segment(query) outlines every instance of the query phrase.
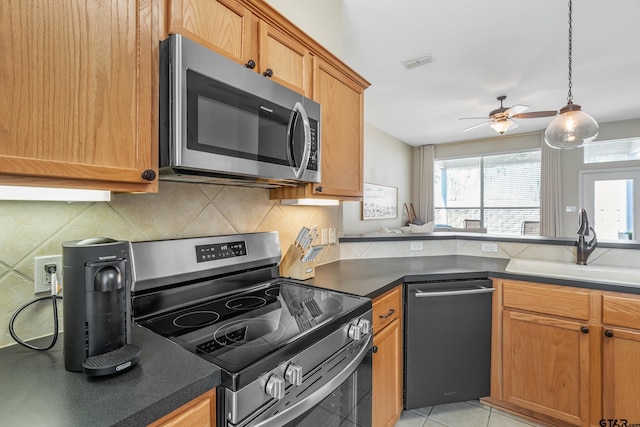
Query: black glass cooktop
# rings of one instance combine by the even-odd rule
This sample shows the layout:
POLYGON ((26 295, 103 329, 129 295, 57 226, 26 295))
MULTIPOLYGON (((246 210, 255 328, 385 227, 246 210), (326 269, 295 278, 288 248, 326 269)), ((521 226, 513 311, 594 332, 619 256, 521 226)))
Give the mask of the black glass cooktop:
POLYGON ((213 362, 230 373, 238 372, 259 360, 319 329, 325 324, 341 318, 369 301, 359 297, 329 291, 282 280, 255 286, 247 290, 194 305, 140 322, 144 326, 173 340, 188 349, 213 362))

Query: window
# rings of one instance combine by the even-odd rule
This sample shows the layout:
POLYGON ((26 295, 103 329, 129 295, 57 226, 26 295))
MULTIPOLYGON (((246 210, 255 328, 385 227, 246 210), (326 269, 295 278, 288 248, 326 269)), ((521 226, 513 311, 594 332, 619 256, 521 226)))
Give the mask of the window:
POLYGON ((584 164, 595 163, 615 162, 640 160, 640 138, 628 138, 624 139, 595 142, 584 146, 584 164))
POLYGON ((592 226, 595 230, 599 239, 627 240, 638 238, 633 234, 640 226, 640 215, 636 214, 640 211, 640 200, 635 196, 640 182, 640 169, 615 169, 588 171, 581 171, 582 201, 583 205, 587 211, 592 226))
POLYGON ((464 220, 474 219, 480 221, 481 226, 487 228, 487 232, 497 234, 522 234, 524 222, 532 223, 539 222, 540 214, 540 150, 526 152, 435 161, 434 192, 435 220, 436 224, 464 228, 464 220))

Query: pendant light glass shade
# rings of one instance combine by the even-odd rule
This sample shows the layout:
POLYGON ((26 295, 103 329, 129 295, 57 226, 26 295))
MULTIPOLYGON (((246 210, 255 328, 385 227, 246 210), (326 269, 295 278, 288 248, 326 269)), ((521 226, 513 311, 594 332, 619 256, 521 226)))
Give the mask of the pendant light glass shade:
POLYGON ((578 148, 595 140, 599 131, 599 127, 596 121, 589 115, 581 110, 581 105, 573 104, 572 85, 572 0, 569 0, 569 9, 568 68, 569 71, 568 76, 569 88, 567 100, 567 105, 560 110, 558 115, 545 130, 544 137, 545 141, 550 147, 558 149, 567 149, 578 148))
POLYGON ((551 123, 545 131, 544 136, 545 141, 550 147, 558 149, 569 149, 582 147, 585 144, 595 140, 599 131, 599 127, 596 121, 589 115, 581 110, 580 105, 570 103, 561 109, 559 114, 551 123))

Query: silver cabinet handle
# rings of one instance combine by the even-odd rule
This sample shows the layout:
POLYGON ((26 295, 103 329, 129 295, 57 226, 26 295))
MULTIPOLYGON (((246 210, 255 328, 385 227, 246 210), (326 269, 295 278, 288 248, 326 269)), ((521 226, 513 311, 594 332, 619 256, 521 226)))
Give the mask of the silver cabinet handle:
POLYGON ((419 298, 429 297, 444 296, 454 296, 474 294, 489 293, 494 292, 496 288, 490 288, 482 287, 478 289, 469 289, 457 291, 455 290, 450 291, 432 292, 427 292, 416 289, 415 296, 419 298))

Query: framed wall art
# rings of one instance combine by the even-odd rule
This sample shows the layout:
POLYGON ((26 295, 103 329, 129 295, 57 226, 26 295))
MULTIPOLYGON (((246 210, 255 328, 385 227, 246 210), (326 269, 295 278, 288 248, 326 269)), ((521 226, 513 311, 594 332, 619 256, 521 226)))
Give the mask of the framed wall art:
POLYGON ((364 183, 364 190, 362 208, 362 220, 398 218, 398 187, 393 187, 368 183, 364 183))

